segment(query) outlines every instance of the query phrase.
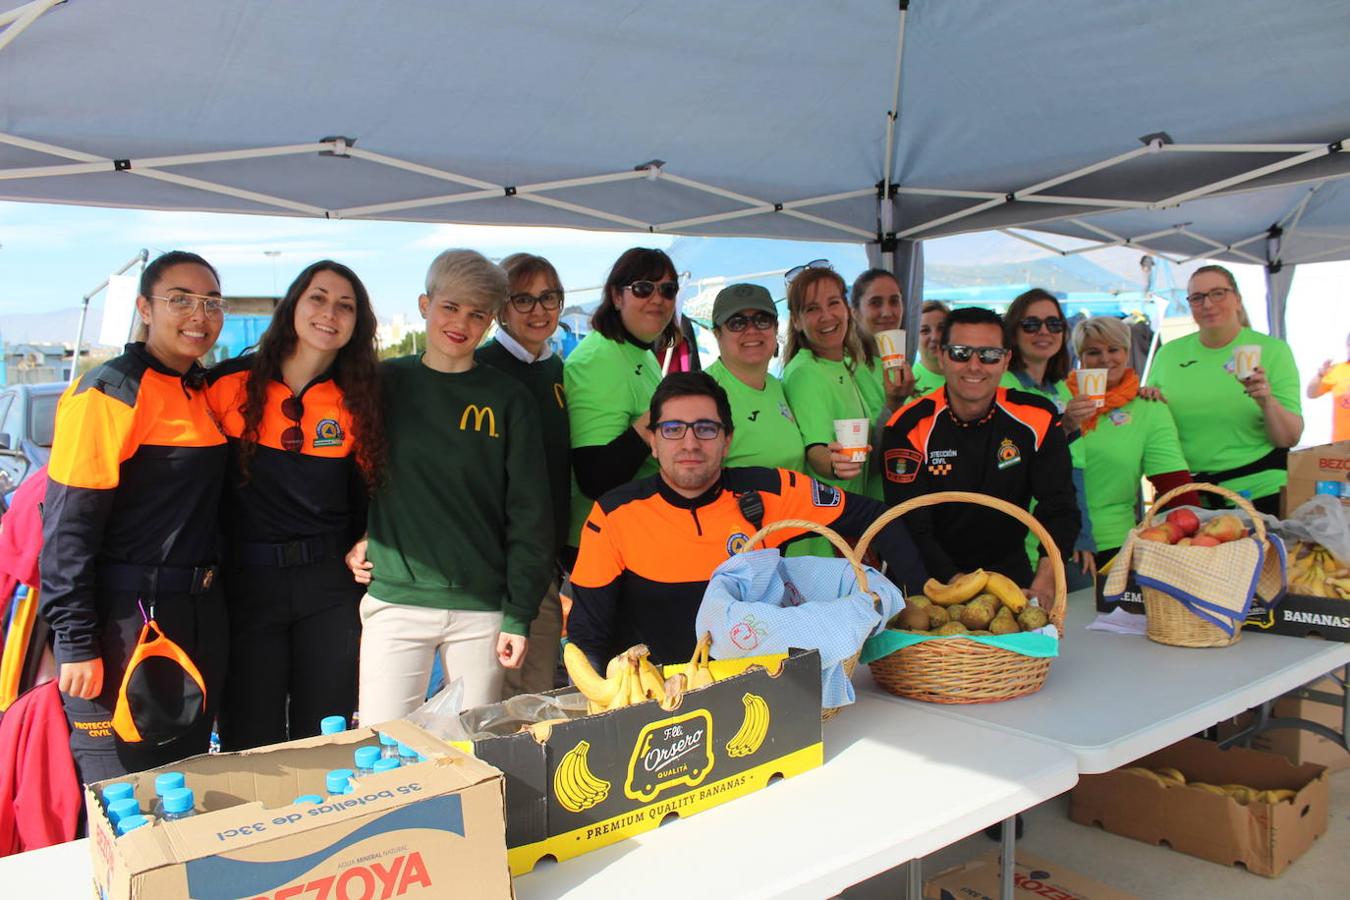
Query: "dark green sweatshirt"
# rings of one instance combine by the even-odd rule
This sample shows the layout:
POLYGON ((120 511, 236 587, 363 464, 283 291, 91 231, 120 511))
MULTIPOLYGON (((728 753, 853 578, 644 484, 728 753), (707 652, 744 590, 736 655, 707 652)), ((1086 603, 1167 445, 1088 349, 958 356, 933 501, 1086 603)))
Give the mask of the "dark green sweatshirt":
POLYGON ((491 367, 478 365, 466 373, 440 373, 424 366, 418 356, 407 356, 384 363, 385 421, 389 450, 386 480, 371 500, 367 558, 374 564, 370 595, 387 602, 453 610, 503 611, 503 632, 525 635, 552 575, 555 545, 549 491, 535 401, 519 383, 491 367))

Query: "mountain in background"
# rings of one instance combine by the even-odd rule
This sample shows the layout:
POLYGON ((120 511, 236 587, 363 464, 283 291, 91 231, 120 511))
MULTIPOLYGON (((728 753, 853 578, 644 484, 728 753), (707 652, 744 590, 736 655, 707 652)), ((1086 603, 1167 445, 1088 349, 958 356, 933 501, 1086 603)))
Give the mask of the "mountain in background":
MULTIPOLYGON (((69 307, 48 312, 0 314, 0 339, 7 343, 74 343, 81 311, 80 307, 69 307)), ((85 345, 97 340, 102 320, 102 307, 90 305, 85 331, 85 345)))

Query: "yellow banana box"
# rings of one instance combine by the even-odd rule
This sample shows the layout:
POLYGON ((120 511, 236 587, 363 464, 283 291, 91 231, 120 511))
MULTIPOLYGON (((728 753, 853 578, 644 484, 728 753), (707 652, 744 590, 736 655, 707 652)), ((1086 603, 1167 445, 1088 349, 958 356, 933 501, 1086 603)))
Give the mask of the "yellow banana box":
POLYGON ((1301 637, 1312 636, 1334 641, 1345 642, 1350 641, 1350 600, 1309 595, 1291 592, 1286 593, 1276 607, 1268 609, 1254 605, 1244 625, 1245 630, 1301 637))
POLYGON ((788 655, 713 662, 714 684, 686 692, 677 708, 667 712, 656 700, 555 724, 546 730, 475 740, 472 754, 505 773, 508 858, 513 876, 531 871, 543 857, 562 861, 658 827, 669 817, 690 815, 758 790, 777 777, 792 777, 823 762, 820 659, 816 650, 797 650, 788 655))

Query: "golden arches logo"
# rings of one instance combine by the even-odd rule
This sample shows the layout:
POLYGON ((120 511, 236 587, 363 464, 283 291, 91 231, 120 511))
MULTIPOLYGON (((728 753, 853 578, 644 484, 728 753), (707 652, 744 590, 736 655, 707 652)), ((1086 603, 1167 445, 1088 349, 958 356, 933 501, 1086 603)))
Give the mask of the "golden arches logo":
POLYGON ((563 384, 555 383, 553 387, 555 398, 560 408, 565 408, 565 394, 563 384))
POLYGON ((490 406, 480 407, 475 404, 469 404, 463 411, 459 424, 459 430, 467 430, 469 417, 473 415, 473 431, 481 432, 484 419, 487 420, 489 437, 499 438, 495 425, 495 414, 490 406))

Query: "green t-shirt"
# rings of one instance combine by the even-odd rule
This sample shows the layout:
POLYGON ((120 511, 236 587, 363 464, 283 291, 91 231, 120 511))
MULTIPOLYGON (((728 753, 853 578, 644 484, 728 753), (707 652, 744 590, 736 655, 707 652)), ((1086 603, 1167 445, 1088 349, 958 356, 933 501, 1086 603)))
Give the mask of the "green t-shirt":
POLYGON ((548 475, 540 464, 543 453, 536 401, 522 385, 491 366, 479 365, 464 373, 443 373, 427 368, 416 355, 391 360, 383 364, 384 424, 388 438, 387 476, 372 498, 368 521, 368 559, 373 565, 370 595, 386 602, 453 610, 503 611, 502 631, 525 635, 554 571, 554 544, 548 475))
MULTIPOLYGON (((602 446, 613 441, 649 410, 650 400, 661 379, 661 371, 651 350, 626 341, 618 342, 609 339, 597 331, 591 331, 564 361, 563 373, 572 448, 602 446)), ((569 546, 578 546, 580 530, 594 502, 577 491, 572 495, 569 546)), ((656 460, 648 456, 634 476, 634 480, 653 474, 659 469, 656 460)))
POLYGON ((767 374, 764 390, 756 390, 738 379, 719 359, 704 370, 726 390, 731 408, 734 427, 731 444, 725 462, 727 467, 760 466, 804 471, 804 445, 794 417, 785 397, 781 381, 767 374))
POLYGON ((1082 446, 1086 461, 1085 474, 1088 504, 1095 543, 1099 549, 1119 548, 1136 521, 1136 510, 1142 477, 1185 470, 1187 466, 1171 414, 1166 404, 1137 398, 1119 408, 1099 415, 1094 429, 1083 434, 1077 443, 1082 446))
POLYGON ((945 385, 945 378, 941 373, 931 371, 919 360, 915 360, 912 366, 912 370, 914 375, 917 395, 925 395, 945 385))
MULTIPOLYGON (((885 404, 880 362, 870 367, 859 365, 857 372, 850 371, 846 364, 816 357, 811 351, 803 349, 797 352, 784 369, 783 390, 796 420, 804 446, 825 445, 835 440, 834 419, 865 418, 874 424, 885 404)), ((881 467, 877 459, 880 448, 874 446, 861 475, 849 480, 826 478, 821 480, 849 491, 882 500, 881 467)))
MULTIPOLYGON (((1157 353, 1146 383, 1161 389, 1175 421, 1184 455, 1193 472, 1216 472, 1249 464, 1275 449, 1265 431, 1264 418, 1257 403, 1248 397, 1234 373, 1233 353, 1235 346, 1253 344, 1262 346, 1261 361, 1275 399, 1289 412, 1301 415, 1299 374, 1290 348, 1285 342, 1244 327, 1232 342, 1221 348, 1205 348, 1196 333, 1165 343, 1157 353)), ((1248 490, 1253 499, 1275 494, 1287 481, 1287 472, 1279 468, 1221 482, 1232 491, 1248 490)))

